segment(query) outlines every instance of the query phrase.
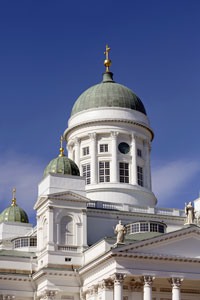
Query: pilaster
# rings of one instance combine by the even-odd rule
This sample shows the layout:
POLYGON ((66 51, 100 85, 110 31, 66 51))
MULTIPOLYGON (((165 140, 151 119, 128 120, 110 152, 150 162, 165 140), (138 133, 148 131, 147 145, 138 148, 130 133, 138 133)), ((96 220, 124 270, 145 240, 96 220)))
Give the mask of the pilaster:
POLYGON ((144 140, 144 144, 145 156, 145 184, 146 188, 150 189, 151 191, 151 175, 150 158, 150 145, 148 140, 144 140))
POLYGON ((119 132, 112 131, 111 133, 112 145, 111 152, 112 156, 111 175, 111 182, 115 182, 113 183, 119 182, 119 170, 117 156, 117 138, 119 134, 119 132))
POLYGON ((75 138, 74 142, 75 146, 75 162, 80 169, 80 140, 79 138, 75 138))
POLYGON ((132 169, 131 179, 131 183, 134 185, 138 185, 137 176, 137 144, 136 139, 137 141, 137 136, 134 134, 132 134, 131 149, 132 160, 132 164, 131 171, 132 169))
POLYGON ((95 132, 91 133, 89 133, 89 136, 91 141, 90 145, 91 161, 91 184, 96 184, 97 182, 97 149, 96 140, 97 136, 95 132))

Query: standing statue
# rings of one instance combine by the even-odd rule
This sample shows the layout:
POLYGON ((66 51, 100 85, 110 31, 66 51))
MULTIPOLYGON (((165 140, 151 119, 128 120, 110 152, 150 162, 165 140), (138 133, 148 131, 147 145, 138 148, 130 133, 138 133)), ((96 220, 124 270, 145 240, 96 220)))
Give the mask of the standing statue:
POLYGON ((123 244, 124 242, 124 240, 126 232, 126 228, 123 224, 122 226, 122 222, 120 219, 119 222, 116 226, 114 232, 116 235, 117 233, 117 240, 116 244, 123 244))
POLYGON ((189 202, 189 204, 185 203, 185 209, 186 221, 184 225, 190 224, 194 224, 194 220, 195 216, 194 211, 194 207, 192 206, 192 202, 189 202))

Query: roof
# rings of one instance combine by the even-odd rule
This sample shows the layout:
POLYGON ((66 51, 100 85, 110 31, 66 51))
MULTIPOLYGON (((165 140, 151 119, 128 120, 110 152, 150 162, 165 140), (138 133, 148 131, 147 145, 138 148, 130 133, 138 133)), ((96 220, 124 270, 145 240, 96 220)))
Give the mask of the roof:
POLYGON ((144 105, 140 99, 132 90, 125 86, 114 82, 112 78, 113 73, 109 72, 103 73, 103 81, 99 84, 93 86, 88 89, 80 95, 73 106, 71 116, 72 116, 82 111, 87 110, 92 108, 107 107, 117 107, 129 109, 138 111, 146 115, 146 111, 144 105))
POLYGON ((29 223, 29 221, 28 217, 26 213, 23 209, 16 205, 11 205, 11 206, 5 209, 4 210, 0 215, 0 222, 14 222, 29 223))

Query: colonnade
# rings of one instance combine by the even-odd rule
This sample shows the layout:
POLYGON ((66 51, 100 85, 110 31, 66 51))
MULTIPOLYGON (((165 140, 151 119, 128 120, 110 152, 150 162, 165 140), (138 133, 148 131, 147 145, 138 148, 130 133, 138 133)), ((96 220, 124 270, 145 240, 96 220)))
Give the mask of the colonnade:
MULTIPOLYGON (((109 151, 111 155, 111 163, 110 167, 111 173, 111 182, 115 183, 119 182, 119 177, 118 154, 118 147, 120 132, 116 131, 111 131, 110 136, 110 149, 109 151)), ((98 152, 97 147, 98 134, 96 132, 88 133, 90 150, 91 178, 91 184, 98 184, 98 167, 97 156, 98 152)), ((137 151, 137 147, 139 136, 133 134, 131 135, 130 152, 131 157, 132 158, 128 157, 127 162, 130 162, 130 183, 134 185, 138 185, 137 176, 137 168, 138 162, 137 151)), ((143 156, 142 158, 144 162, 144 186, 149 189, 151 189, 151 177, 150 154, 151 148, 150 143, 146 138, 143 142, 143 156)), ((70 159, 74 160, 78 167, 80 168, 81 149, 81 139, 76 137, 75 139, 69 142, 68 149, 68 154, 70 159)))
MULTIPOLYGON (((81 300, 94 300, 98 299, 98 295, 101 294, 101 299, 104 300, 108 300, 112 299, 117 300, 122 300, 126 297, 123 297, 123 287, 125 276, 126 278, 125 274, 117 273, 116 273, 108 279, 103 281, 96 285, 91 286, 89 289, 81 293, 81 300)), ((137 283, 136 286, 141 288, 142 292, 141 293, 141 299, 146 300, 152 300, 152 285, 154 280, 153 276, 146 275, 142 277, 141 277, 137 283)), ((172 290, 172 300, 181 300, 181 290, 180 292, 182 278, 171 278, 170 277, 169 282, 171 284, 172 290)))

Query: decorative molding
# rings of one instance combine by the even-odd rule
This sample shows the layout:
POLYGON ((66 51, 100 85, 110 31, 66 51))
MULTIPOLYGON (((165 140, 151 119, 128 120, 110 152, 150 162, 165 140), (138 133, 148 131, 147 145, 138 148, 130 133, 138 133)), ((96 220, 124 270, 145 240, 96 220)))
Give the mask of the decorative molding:
POLYGON ((53 290, 45 290, 42 294, 40 298, 40 299, 53 300, 54 300, 55 296, 57 293, 57 291, 53 290))
POLYGON ((111 131, 111 138, 113 139, 117 139, 117 137, 119 134, 119 132, 117 131, 111 131))

